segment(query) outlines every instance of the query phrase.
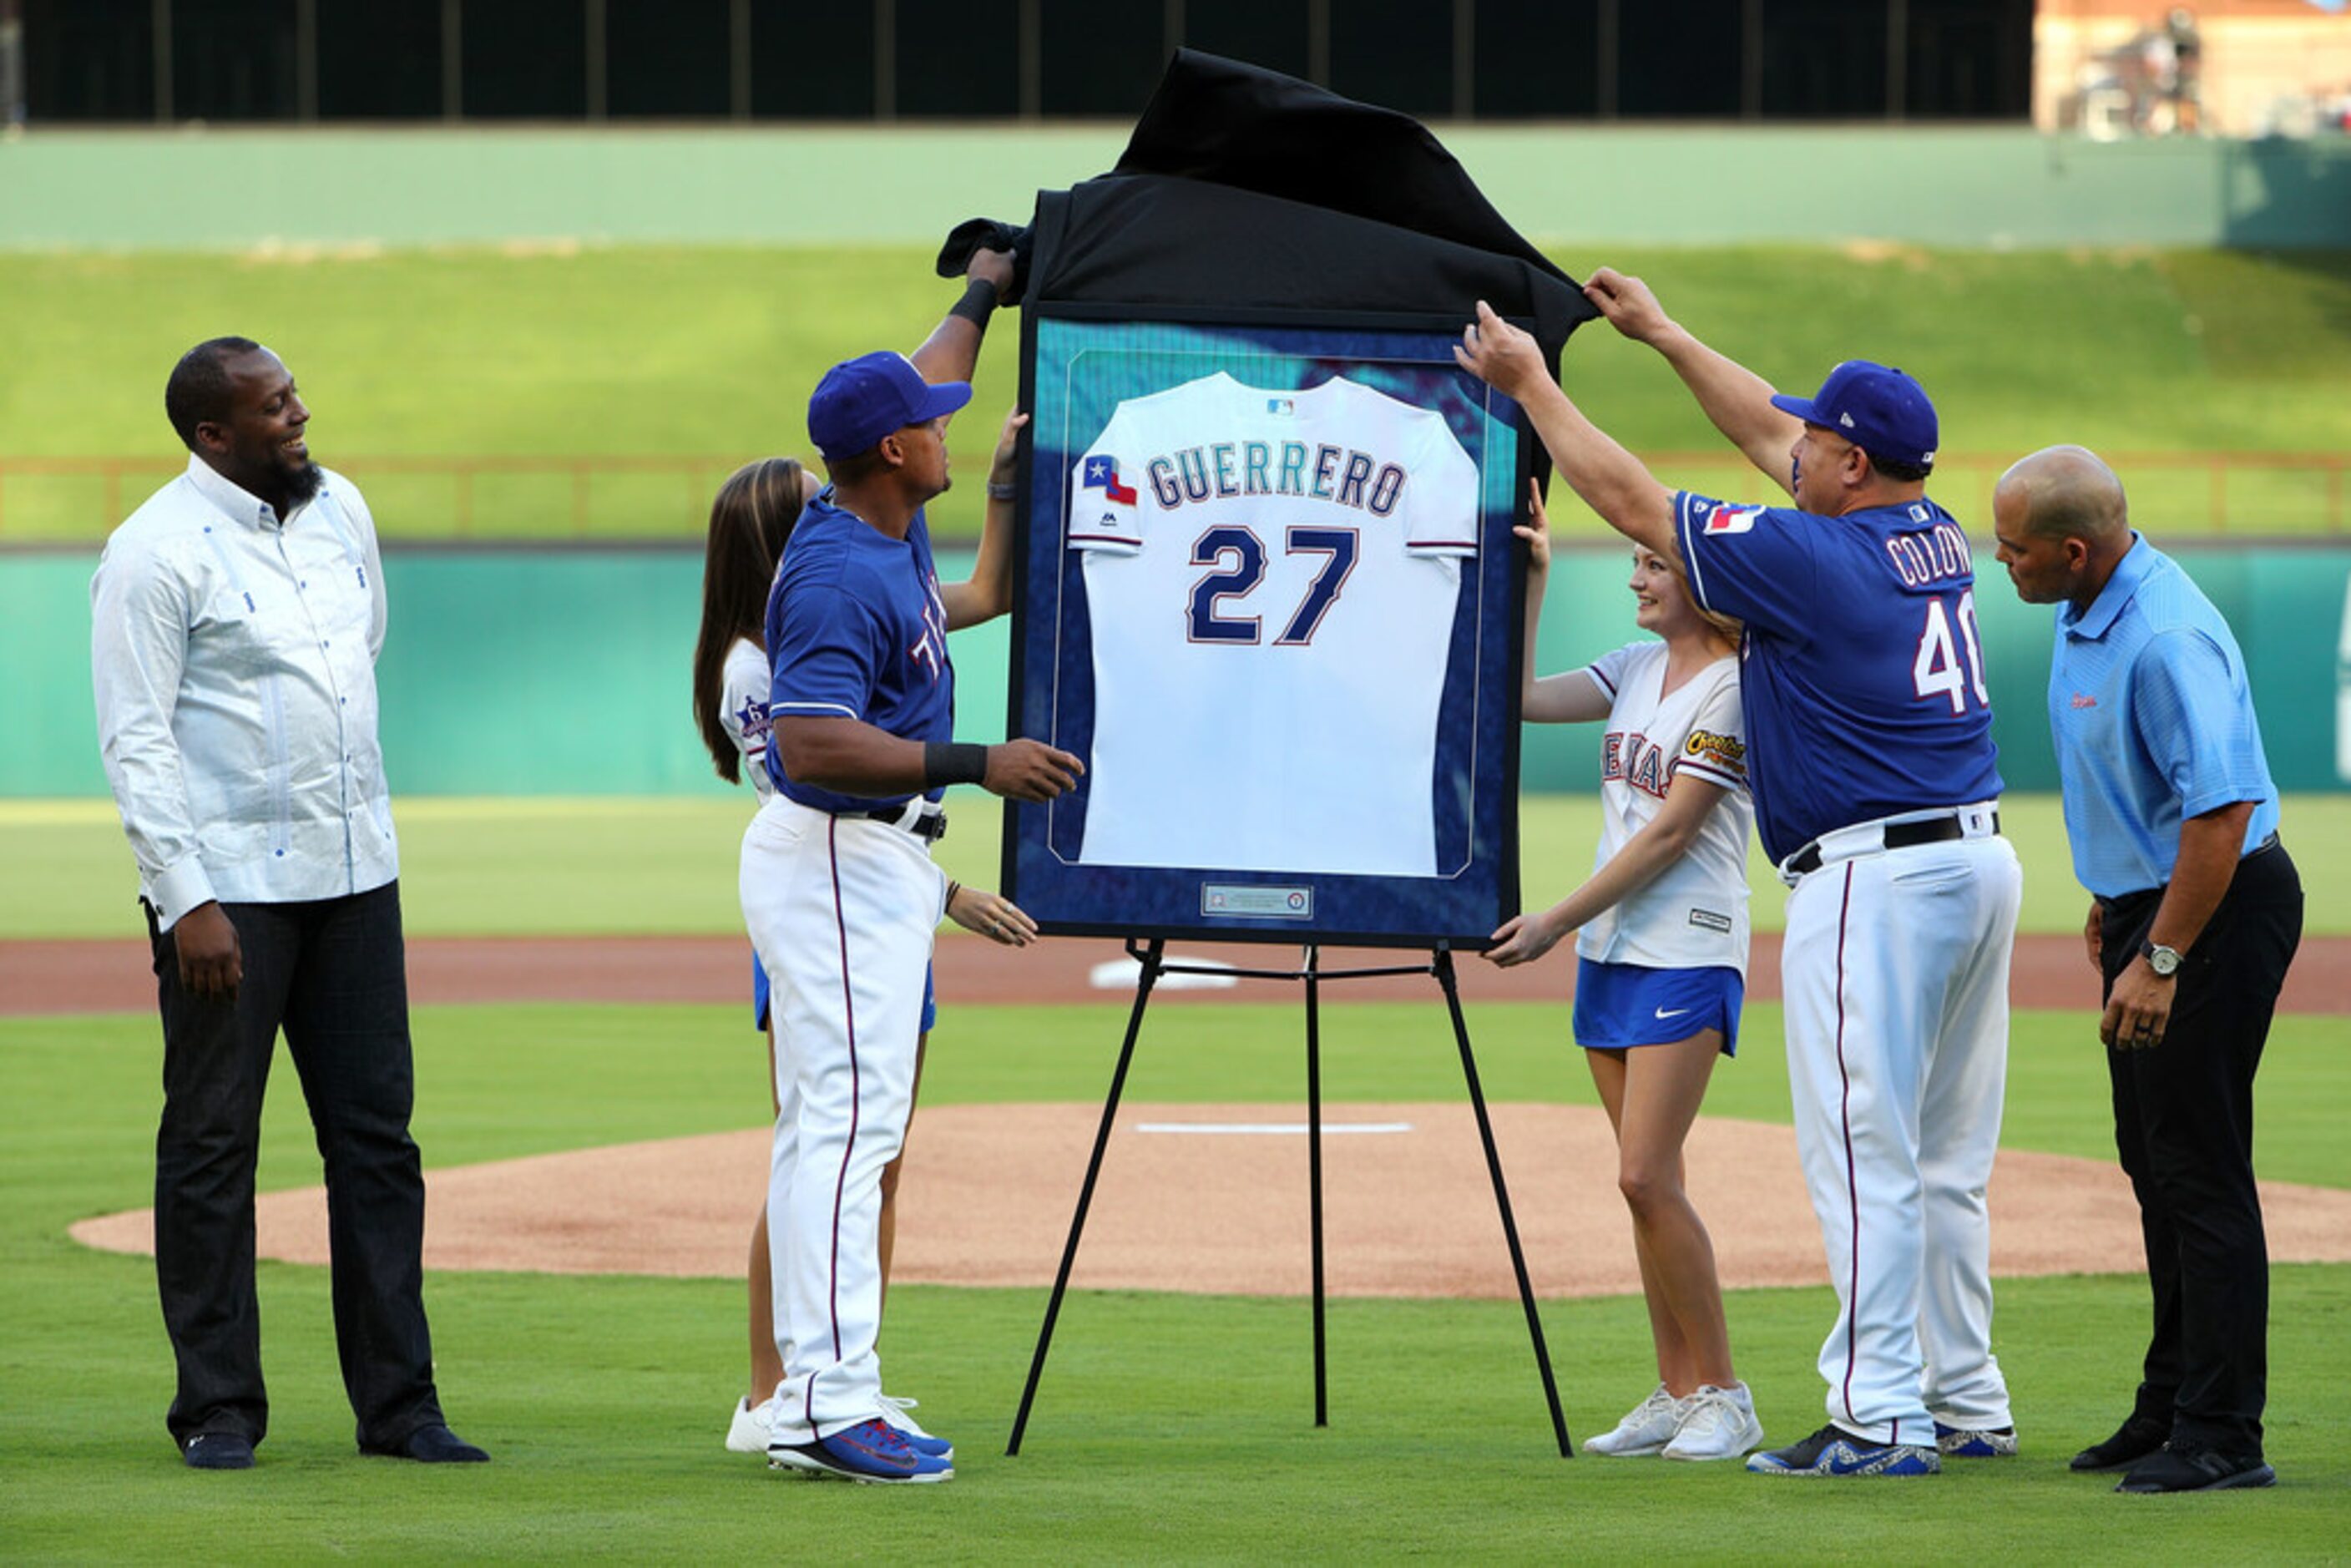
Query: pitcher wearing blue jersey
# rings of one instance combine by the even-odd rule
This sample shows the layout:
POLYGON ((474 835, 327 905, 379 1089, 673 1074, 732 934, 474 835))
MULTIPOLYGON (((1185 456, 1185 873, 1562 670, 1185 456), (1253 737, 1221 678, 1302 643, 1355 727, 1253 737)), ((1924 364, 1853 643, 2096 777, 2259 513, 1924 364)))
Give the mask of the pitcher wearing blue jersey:
POLYGON ((893 1421, 875 1346, 882 1301, 879 1228, 883 1172, 901 1150, 913 1101, 925 981, 936 926, 955 892, 930 855, 946 825, 941 799, 947 784, 969 781, 1006 799, 1049 800, 1069 789, 1083 768, 1080 758, 1025 737, 990 745, 955 741, 954 675, 946 643, 951 613, 932 559, 924 506, 949 488, 946 420, 971 397, 967 382, 925 376, 939 364, 883 350, 834 366, 809 401, 809 432, 832 482, 803 507, 770 589, 764 630, 771 664, 768 765, 775 789, 744 837, 739 887, 747 927, 771 979, 780 1106, 772 1152, 768 1208, 778 1348, 784 1372, 768 1420, 771 1463, 810 1473, 876 1482, 932 1482, 952 1477, 951 1444, 893 1421))
POLYGON ((1758 835, 1791 888, 1782 965, 1790 1076, 1798 1145, 1840 1310, 1820 1354, 1829 1422, 1800 1443, 1750 1457, 1750 1470, 1789 1477, 1904 1477, 1937 1474, 1944 1457, 1999 1457, 2018 1448, 2005 1382, 1991 1350, 1987 1188, 1996 1146, 2007 1057, 2007 978, 2022 877, 2013 849, 1998 834, 1999 780, 1977 629, 1971 551, 1962 527, 1924 491, 1938 444, 1938 420, 1924 390, 1900 371, 1858 360, 1835 366, 1813 398, 1789 397, 1678 327, 1640 280, 1598 268, 1584 292, 1622 333, 1661 352, 1719 429, 1796 504, 1732 504, 1664 486, 1551 382, 1533 340, 1481 305, 1457 353, 1463 365, 1521 403, 1569 485, 1614 528, 1685 569, 1697 603, 1742 622, 1741 692, 1758 835))

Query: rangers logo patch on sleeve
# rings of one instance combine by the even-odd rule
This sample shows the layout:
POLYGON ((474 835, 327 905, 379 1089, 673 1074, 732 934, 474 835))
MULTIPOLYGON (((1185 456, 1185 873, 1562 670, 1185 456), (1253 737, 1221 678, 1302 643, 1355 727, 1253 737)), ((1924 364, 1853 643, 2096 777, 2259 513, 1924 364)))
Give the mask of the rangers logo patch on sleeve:
POLYGON ((1083 488, 1101 488, 1108 501, 1117 505, 1133 506, 1137 498, 1137 493, 1134 488, 1120 482, 1115 457, 1107 455, 1093 455, 1085 460, 1082 482, 1083 488))
POLYGON ((1708 534, 1740 533, 1750 531, 1763 508, 1718 506, 1710 512, 1703 529, 1708 534))

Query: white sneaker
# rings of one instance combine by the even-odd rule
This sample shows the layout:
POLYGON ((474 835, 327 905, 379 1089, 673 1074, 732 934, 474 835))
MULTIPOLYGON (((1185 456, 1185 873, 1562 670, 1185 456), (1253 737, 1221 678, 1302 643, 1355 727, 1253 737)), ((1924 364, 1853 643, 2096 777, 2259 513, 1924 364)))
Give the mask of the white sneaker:
POLYGON ((1698 1461, 1735 1458, 1761 1445, 1763 1430, 1753 1408, 1750 1392, 1742 1382, 1727 1388, 1704 1385, 1685 1401, 1685 1412, 1672 1438, 1662 1449, 1665 1458, 1698 1461))
POLYGON ((918 1450, 942 1459, 951 1460, 953 1457, 952 1442, 927 1432, 909 1413, 920 1404, 916 1399, 893 1397, 885 1393, 880 1396, 883 1419, 901 1433, 922 1441, 916 1445, 918 1450))
POLYGON ((1642 1457, 1660 1453, 1675 1436, 1687 1402, 1672 1396, 1662 1383, 1644 1401, 1626 1415, 1612 1431, 1586 1439, 1584 1452, 1609 1457, 1642 1457))
POLYGON ((766 1456, 773 1438, 771 1421, 777 1411, 777 1400, 772 1397, 754 1407, 747 1398, 739 1399, 731 1418, 725 1446, 728 1451, 766 1456))

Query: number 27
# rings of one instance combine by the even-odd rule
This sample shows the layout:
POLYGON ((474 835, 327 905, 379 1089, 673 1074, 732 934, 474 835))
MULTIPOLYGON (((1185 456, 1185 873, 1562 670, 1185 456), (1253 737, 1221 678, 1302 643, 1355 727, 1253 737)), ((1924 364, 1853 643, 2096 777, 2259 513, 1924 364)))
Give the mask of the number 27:
MULTIPOLYGON (((1266 546, 1253 529, 1238 526, 1218 526, 1203 532, 1193 547, 1190 564, 1217 568, 1196 580, 1187 598, 1187 632, 1191 642, 1250 646, 1261 641, 1261 618, 1220 614, 1223 601, 1246 597, 1262 582, 1267 571, 1266 546)), ((1336 601, 1360 554, 1360 532, 1352 528, 1298 527, 1287 529, 1285 544, 1287 555, 1321 554, 1327 558, 1276 643, 1277 647, 1309 645, 1325 614, 1336 601)))

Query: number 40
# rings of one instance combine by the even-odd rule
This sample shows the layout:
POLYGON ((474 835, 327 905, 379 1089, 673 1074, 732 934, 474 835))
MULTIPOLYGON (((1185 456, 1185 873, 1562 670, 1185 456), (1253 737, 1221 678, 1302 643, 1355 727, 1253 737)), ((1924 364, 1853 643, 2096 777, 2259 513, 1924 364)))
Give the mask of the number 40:
POLYGON ((1926 616, 1912 670, 1917 695, 1922 701, 1943 695, 1954 715, 1964 713, 1970 688, 1978 705, 1989 706, 1989 697, 1982 674, 1982 662, 1972 589, 1961 591, 1956 614, 1965 644, 1965 669, 1942 599, 1932 596, 1926 601, 1926 616))

